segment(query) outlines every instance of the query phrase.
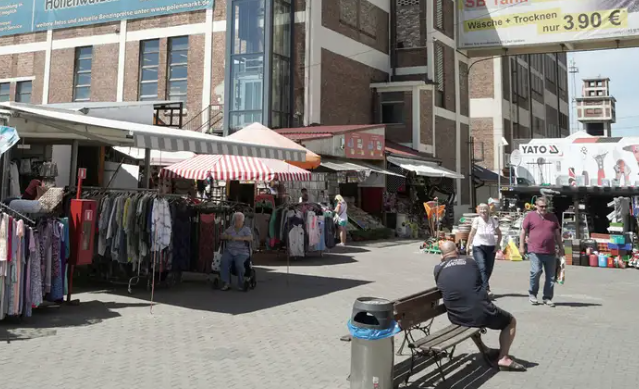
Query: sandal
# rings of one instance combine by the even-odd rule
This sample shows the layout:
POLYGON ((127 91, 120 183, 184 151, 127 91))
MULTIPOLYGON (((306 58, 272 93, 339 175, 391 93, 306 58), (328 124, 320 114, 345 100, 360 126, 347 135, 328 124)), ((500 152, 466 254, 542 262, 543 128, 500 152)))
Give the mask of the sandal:
POLYGON ((500 371, 519 372, 523 372, 527 371, 527 368, 518 362, 512 361, 510 365, 504 366, 506 365, 498 365, 500 371))

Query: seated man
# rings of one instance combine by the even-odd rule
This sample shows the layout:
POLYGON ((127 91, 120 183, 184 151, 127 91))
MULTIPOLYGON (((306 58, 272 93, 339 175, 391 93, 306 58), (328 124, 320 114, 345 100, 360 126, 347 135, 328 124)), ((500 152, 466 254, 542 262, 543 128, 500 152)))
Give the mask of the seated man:
POLYGON ((527 371, 524 366, 512 360, 509 356, 509 350, 516 334, 516 320, 511 314, 495 306, 490 300, 486 291, 483 287, 480 272, 477 264, 473 259, 459 256, 456 245, 452 242, 446 241, 440 245, 442 253, 442 262, 435 267, 434 274, 438 289, 442 292, 444 304, 447 310, 449 319, 453 324, 474 328, 487 328, 501 331, 498 364, 500 370, 511 371, 527 371))

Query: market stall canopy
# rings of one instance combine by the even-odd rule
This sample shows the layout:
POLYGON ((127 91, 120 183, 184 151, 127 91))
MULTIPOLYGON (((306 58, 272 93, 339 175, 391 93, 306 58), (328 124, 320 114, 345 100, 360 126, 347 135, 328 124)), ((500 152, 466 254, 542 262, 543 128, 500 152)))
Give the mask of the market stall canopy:
POLYGON ((324 158, 322 162, 321 161, 321 166, 334 171, 349 171, 358 172, 363 171, 368 173, 366 174, 375 173, 389 175, 393 176, 404 177, 404 176, 376 166, 363 162, 359 161, 355 162, 329 158, 324 158))
POLYGON ((320 165, 321 157, 297 143, 259 123, 254 123, 228 136, 229 139, 249 142, 267 146, 280 147, 299 150, 307 153, 304 161, 296 161, 285 159, 289 163, 304 169, 312 169, 316 168, 320 165))
POLYGON ((311 173, 305 170, 280 160, 235 156, 209 155, 199 155, 188 160, 163 168, 160 173, 161 178, 179 178, 199 180, 204 180, 209 177, 218 180, 270 181, 274 180, 287 181, 311 181, 311 173))
MULTIPOLYGON (((187 160, 194 157, 196 154, 188 151, 176 152, 172 152, 155 150, 151 150, 151 166, 167 166, 187 160)), ((145 149, 143 149, 132 147, 116 147, 118 146, 112 148, 120 153, 126 155, 135 160, 144 160, 145 156, 145 149)))
POLYGON ((428 177, 440 177, 456 179, 463 179, 465 176, 440 166, 433 162, 410 159, 388 156, 387 161, 400 167, 403 169, 415 172, 418 175, 428 177))
POLYGON ((188 151, 201 154, 236 155, 295 161, 306 161, 306 153, 302 150, 269 145, 263 145, 189 131, 177 129, 95 117, 86 115, 78 111, 12 102, 0 103, 0 110, 10 111, 11 116, 9 125, 16 128, 21 138, 30 139, 73 140, 91 141, 110 146, 122 146, 165 151, 188 151))

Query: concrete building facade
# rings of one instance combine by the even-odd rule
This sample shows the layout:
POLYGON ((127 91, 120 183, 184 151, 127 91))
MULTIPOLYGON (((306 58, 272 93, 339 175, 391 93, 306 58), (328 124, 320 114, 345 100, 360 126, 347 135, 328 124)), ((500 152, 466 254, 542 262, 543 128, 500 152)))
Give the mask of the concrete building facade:
POLYGON ((539 54, 489 58, 473 59, 471 63, 470 76, 470 110, 472 134, 475 141, 474 154, 478 164, 489 169, 496 171, 507 164, 510 152, 518 147, 521 140, 535 138, 555 138, 569 136, 570 130, 568 92, 568 72, 565 52, 556 54, 539 54), (500 160, 499 147, 503 147, 503 155, 500 160), (503 144, 502 138, 508 143, 503 144))
MULTIPOLYGON (((453 0, 217 0, 211 9, 26 34, 0 37, 0 100, 29 102, 39 104, 152 100, 183 101, 186 107, 185 128, 192 130, 230 132, 256 120, 272 128, 281 128, 320 124, 325 125, 386 124, 386 138, 442 160, 443 166, 469 177, 469 157, 470 111, 468 87, 468 59, 455 49, 456 19, 453 0)), ((469 182, 468 178, 457 181, 458 205, 470 204, 469 182)))
POLYGON ((575 99, 577 110, 577 119, 582 124, 583 128, 589 135, 596 136, 611 136, 612 126, 616 121, 616 99, 610 93, 610 79, 603 77, 584 79, 582 87, 582 96, 575 99))

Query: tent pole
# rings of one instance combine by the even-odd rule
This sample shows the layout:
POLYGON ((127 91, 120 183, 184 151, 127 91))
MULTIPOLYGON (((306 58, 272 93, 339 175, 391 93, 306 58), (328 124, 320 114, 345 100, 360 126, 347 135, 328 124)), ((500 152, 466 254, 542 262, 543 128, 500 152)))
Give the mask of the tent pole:
POLYGON ((72 140, 71 159, 71 168, 69 174, 69 186, 76 186, 77 182, 78 164, 78 158, 79 140, 72 140))
POLYGON ((145 149, 144 166, 144 177, 143 188, 147 188, 148 189, 150 185, 151 159, 151 150, 148 148, 145 149))

